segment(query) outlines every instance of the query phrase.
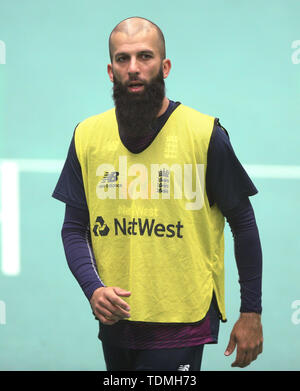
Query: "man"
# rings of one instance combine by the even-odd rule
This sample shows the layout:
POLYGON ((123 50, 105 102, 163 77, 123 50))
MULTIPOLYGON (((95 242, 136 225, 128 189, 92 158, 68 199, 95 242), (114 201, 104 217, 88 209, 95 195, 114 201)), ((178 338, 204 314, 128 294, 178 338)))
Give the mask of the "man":
POLYGON ((233 328, 225 355, 230 355, 237 348, 236 358, 231 366, 246 367, 262 352, 261 297, 262 256, 258 231, 253 210, 248 197, 258 192, 234 154, 227 131, 221 126, 218 119, 198 112, 166 97, 164 79, 168 77, 172 63, 166 58, 164 37, 157 25, 143 18, 133 17, 120 22, 110 34, 109 45, 111 62, 108 66, 108 75, 113 84, 114 109, 87 119, 76 126, 65 164, 53 196, 67 204, 62 234, 65 252, 69 266, 89 301, 94 315, 99 321, 99 338, 102 344, 107 370, 200 370, 204 344, 218 342, 219 320, 226 321, 224 291, 224 216, 230 225, 234 239, 236 260, 241 288, 241 301, 240 316, 233 328))

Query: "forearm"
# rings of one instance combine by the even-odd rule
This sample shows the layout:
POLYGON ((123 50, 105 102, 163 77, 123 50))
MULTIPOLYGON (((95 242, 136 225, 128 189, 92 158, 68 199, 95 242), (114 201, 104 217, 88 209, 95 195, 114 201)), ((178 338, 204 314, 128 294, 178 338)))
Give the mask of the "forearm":
POLYGON ((89 300, 96 289, 104 285, 98 274, 94 257, 91 245, 90 234, 88 226, 89 219, 88 212, 71 207, 67 205, 66 210, 65 217, 61 233, 65 253, 69 268, 81 287, 88 300, 89 300))
POLYGON ((261 301, 262 281, 262 252, 258 229, 255 218, 253 209, 250 202, 247 197, 246 201, 241 202, 239 206, 225 215, 230 226, 234 240, 234 250, 236 262, 238 270, 241 293, 241 304, 240 311, 243 313, 255 312, 256 313, 261 313, 262 309, 261 301))

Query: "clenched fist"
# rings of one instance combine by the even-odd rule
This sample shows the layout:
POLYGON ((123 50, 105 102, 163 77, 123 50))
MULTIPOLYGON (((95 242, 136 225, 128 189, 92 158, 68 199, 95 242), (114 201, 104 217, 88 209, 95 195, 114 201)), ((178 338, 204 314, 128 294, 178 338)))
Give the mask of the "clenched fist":
POLYGON ((125 318, 125 319, 130 317, 130 308, 128 304, 123 300, 119 297, 129 297, 132 293, 118 287, 101 287, 95 290, 90 300, 91 306, 95 315, 102 323, 106 325, 110 325, 114 324, 120 320, 125 318))

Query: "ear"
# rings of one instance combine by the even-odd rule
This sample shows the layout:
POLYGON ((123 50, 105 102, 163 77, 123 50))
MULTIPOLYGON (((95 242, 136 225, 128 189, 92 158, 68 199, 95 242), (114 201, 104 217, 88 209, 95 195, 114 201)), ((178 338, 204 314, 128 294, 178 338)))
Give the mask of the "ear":
POLYGON ((112 83, 114 80, 112 66, 112 64, 108 64, 107 66, 107 70, 109 77, 112 83))
POLYGON ((171 69, 171 63, 170 59, 164 59, 163 62, 163 77, 166 78, 167 78, 171 69))

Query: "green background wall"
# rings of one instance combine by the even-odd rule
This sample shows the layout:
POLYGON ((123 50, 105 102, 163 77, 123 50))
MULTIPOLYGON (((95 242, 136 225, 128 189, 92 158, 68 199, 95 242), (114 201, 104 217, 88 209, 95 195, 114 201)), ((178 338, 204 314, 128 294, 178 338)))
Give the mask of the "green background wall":
MULTIPOLYGON (((83 119, 112 107, 111 84, 106 73, 109 33, 118 22, 129 16, 143 16, 157 23, 165 34, 168 56, 172 62, 171 74, 166 81, 168 97, 217 117, 228 131, 236 153, 259 190, 259 194, 251 198, 260 232, 264 258, 263 281, 263 303, 264 351, 253 364, 243 370, 300 370, 300 265, 299 258, 300 178, 299 135, 300 79, 300 2, 295 0, 251 1, 236 0, 158 1, 115 1, 111 4, 100 0, 0 0, 0 245, 0 370, 105 370, 100 343, 97 339, 98 325, 91 313, 89 304, 67 266, 60 236, 65 206, 50 197, 56 183, 76 124, 83 119)), ((224 354, 232 328, 239 315, 240 294, 231 233, 227 224, 226 229, 226 300, 228 323, 221 324, 219 344, 205 347, 203 370, 242 371, 231 367, 235 354, 226 359, 224 354)))

